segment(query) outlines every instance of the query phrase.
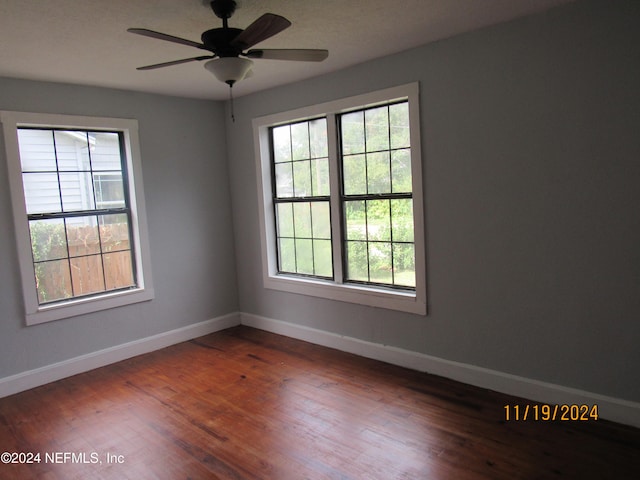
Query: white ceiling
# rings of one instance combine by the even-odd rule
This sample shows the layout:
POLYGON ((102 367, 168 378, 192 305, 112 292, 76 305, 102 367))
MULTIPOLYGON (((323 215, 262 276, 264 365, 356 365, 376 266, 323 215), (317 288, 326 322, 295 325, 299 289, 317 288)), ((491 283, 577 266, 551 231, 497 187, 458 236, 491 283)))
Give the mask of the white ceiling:
MULTIPOLYGON (((229 89, 203 68, 203 62, 195 62, 149 71, 137 71, 135 67, 200 55, 204 52, 194 48, 126 33, 128 27, 146 28, 199 42, 202 31, 222 26, 206 0, 0 0, 0 76, 110 87, 205 99, 227 99, 229 89)), ((230 27, 245 28, 263 13, 272 12, 288 18, 293 24, 288 29, 256 46, 264 48, 321 48, 329 50, 329 58, 322 63, 290 62, 270 60, 255 60, 253 77, 236 84, 234 94, 238 96, 322 74, 458 34, 544 10, 573 0, 237 0, 238 8, 229 22, 230 27)))

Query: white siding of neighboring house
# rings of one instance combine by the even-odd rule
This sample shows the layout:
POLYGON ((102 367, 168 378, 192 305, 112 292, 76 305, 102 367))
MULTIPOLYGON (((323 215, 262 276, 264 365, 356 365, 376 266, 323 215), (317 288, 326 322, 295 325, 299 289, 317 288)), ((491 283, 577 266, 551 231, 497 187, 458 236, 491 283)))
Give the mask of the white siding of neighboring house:
POLYGON ((91 168, 96 176, 101 171, 120 171, 120 152, 117 134, 107 133, 89 133, 90 163, 89 159, 86 135, 82 132, 55 131, 55 152, 53 138, 50 130, 36 130, 24 129, 19 131, 19 141, 23 175, 23 182, 28 213, 38 213, 68 211, 86 210, 95 208, 92 184, 91 168), (63 192, 61 204, 58 181, 63 192), (56 154, 59 174, 56 173, 56 154))

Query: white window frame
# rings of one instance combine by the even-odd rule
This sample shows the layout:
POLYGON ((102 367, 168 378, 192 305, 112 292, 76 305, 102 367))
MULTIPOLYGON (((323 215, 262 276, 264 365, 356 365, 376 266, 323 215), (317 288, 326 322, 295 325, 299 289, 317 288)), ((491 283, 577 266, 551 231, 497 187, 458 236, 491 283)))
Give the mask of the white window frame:
POLYGON ((422 161, 420 138, 419 87, 418 82, 280 113, 260 117, 253 119, 254 144, 256 159, 264 287, 270 289, 425 315, 427 311, 426 290, 426 266, 422 161), (412 291, 343 282, 342 252, 344 247, 334 233, 332 241, 334 256, 334 280, 330 281, 319 279, 278 273, 276 235, 271 174, 271 164, 269 131, 270 127, 326 116, 329 142, 329 168, 331 191, 330 206, 333 232, 340 232, 341 208, 338 152, 336 142, 330 139, 337 139, 335 118, 338 114, 407 99, 409 105, 414 233, 416 278, 416 289, 412 291))
POLYGON ((137 120, 125 119, 7 111, 0 111, 0 120, 2 124, 8 169, 16 240, 25 310, 26 325, 33 325, 149 300, 154 298, 142 176, 142 170, 137 120), (84 130, 95 130, 118 131, 123 133, 125 147, 131 211, 132 249, 135 253, 137 287, 129 290, 108 292, 87 297, 73 298, 49 304, 39 305, 36 286, 27 213, 22 178, 18 138, 19 127, 74 128, 84 130))

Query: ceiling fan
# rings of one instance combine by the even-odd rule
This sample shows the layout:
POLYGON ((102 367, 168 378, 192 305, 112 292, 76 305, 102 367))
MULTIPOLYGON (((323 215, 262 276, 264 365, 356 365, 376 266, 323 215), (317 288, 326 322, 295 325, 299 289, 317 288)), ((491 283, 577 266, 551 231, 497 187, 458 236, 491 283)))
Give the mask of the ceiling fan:
POLYGON ((255 45, 273 36, 289 27, 292 22, 281 16, 267 12, 249 25, 246 29, 232 28, 228 26, 228 20, 236 10, 236 0, 214 0, 209 3, 215 15, 222 19, 223 26, 205 31, 201 36, 201 43, 143 28, 129 28, 127 32, 189 46, 210 52, 209 54, 140 67, 137 70, 150 70, 195 61, 210 60, 203 65, 221 81, 227 83, 230 87, 251 74, 252 59, 263 59, 305 61, 322 61, 328 57, 328 51, 320 49, 250 49, 255 45))

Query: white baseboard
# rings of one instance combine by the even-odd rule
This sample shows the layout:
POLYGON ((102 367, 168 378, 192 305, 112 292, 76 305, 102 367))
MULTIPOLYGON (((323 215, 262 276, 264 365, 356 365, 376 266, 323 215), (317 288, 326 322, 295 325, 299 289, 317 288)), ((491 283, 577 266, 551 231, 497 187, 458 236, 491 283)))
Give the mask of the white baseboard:
POLYGON ((53 364, 0 379, 0 398, 43 385, 64 378, 91 370, 175 344, 186 341, 240 324, 240 313, 232 313, 226 315, 145 338, 101 350, 53 364))
POLYGON ((472 385, 547 404, 577 404, 598 405, 598 412, 601 418, 640 428, 640 403, 571 388, 423 354, 395 347, 369 342, 354 338, 247 313, 233 313, 149 337, 119 345, 50 365, 0 379, 0 398, 133 357, 241 324, 400 366, 441 376, 472 385))
POLYGON ((378 344, 286 322, 246 313, 240 313, 241 324, 283 335, 400 366, 441 376, 472 385, 538 402, 549 404, 576 404, 597 405, 600 418, 640 428, 640 403, 580 390, 462 363, 452 361, 395 347, 378 344))

